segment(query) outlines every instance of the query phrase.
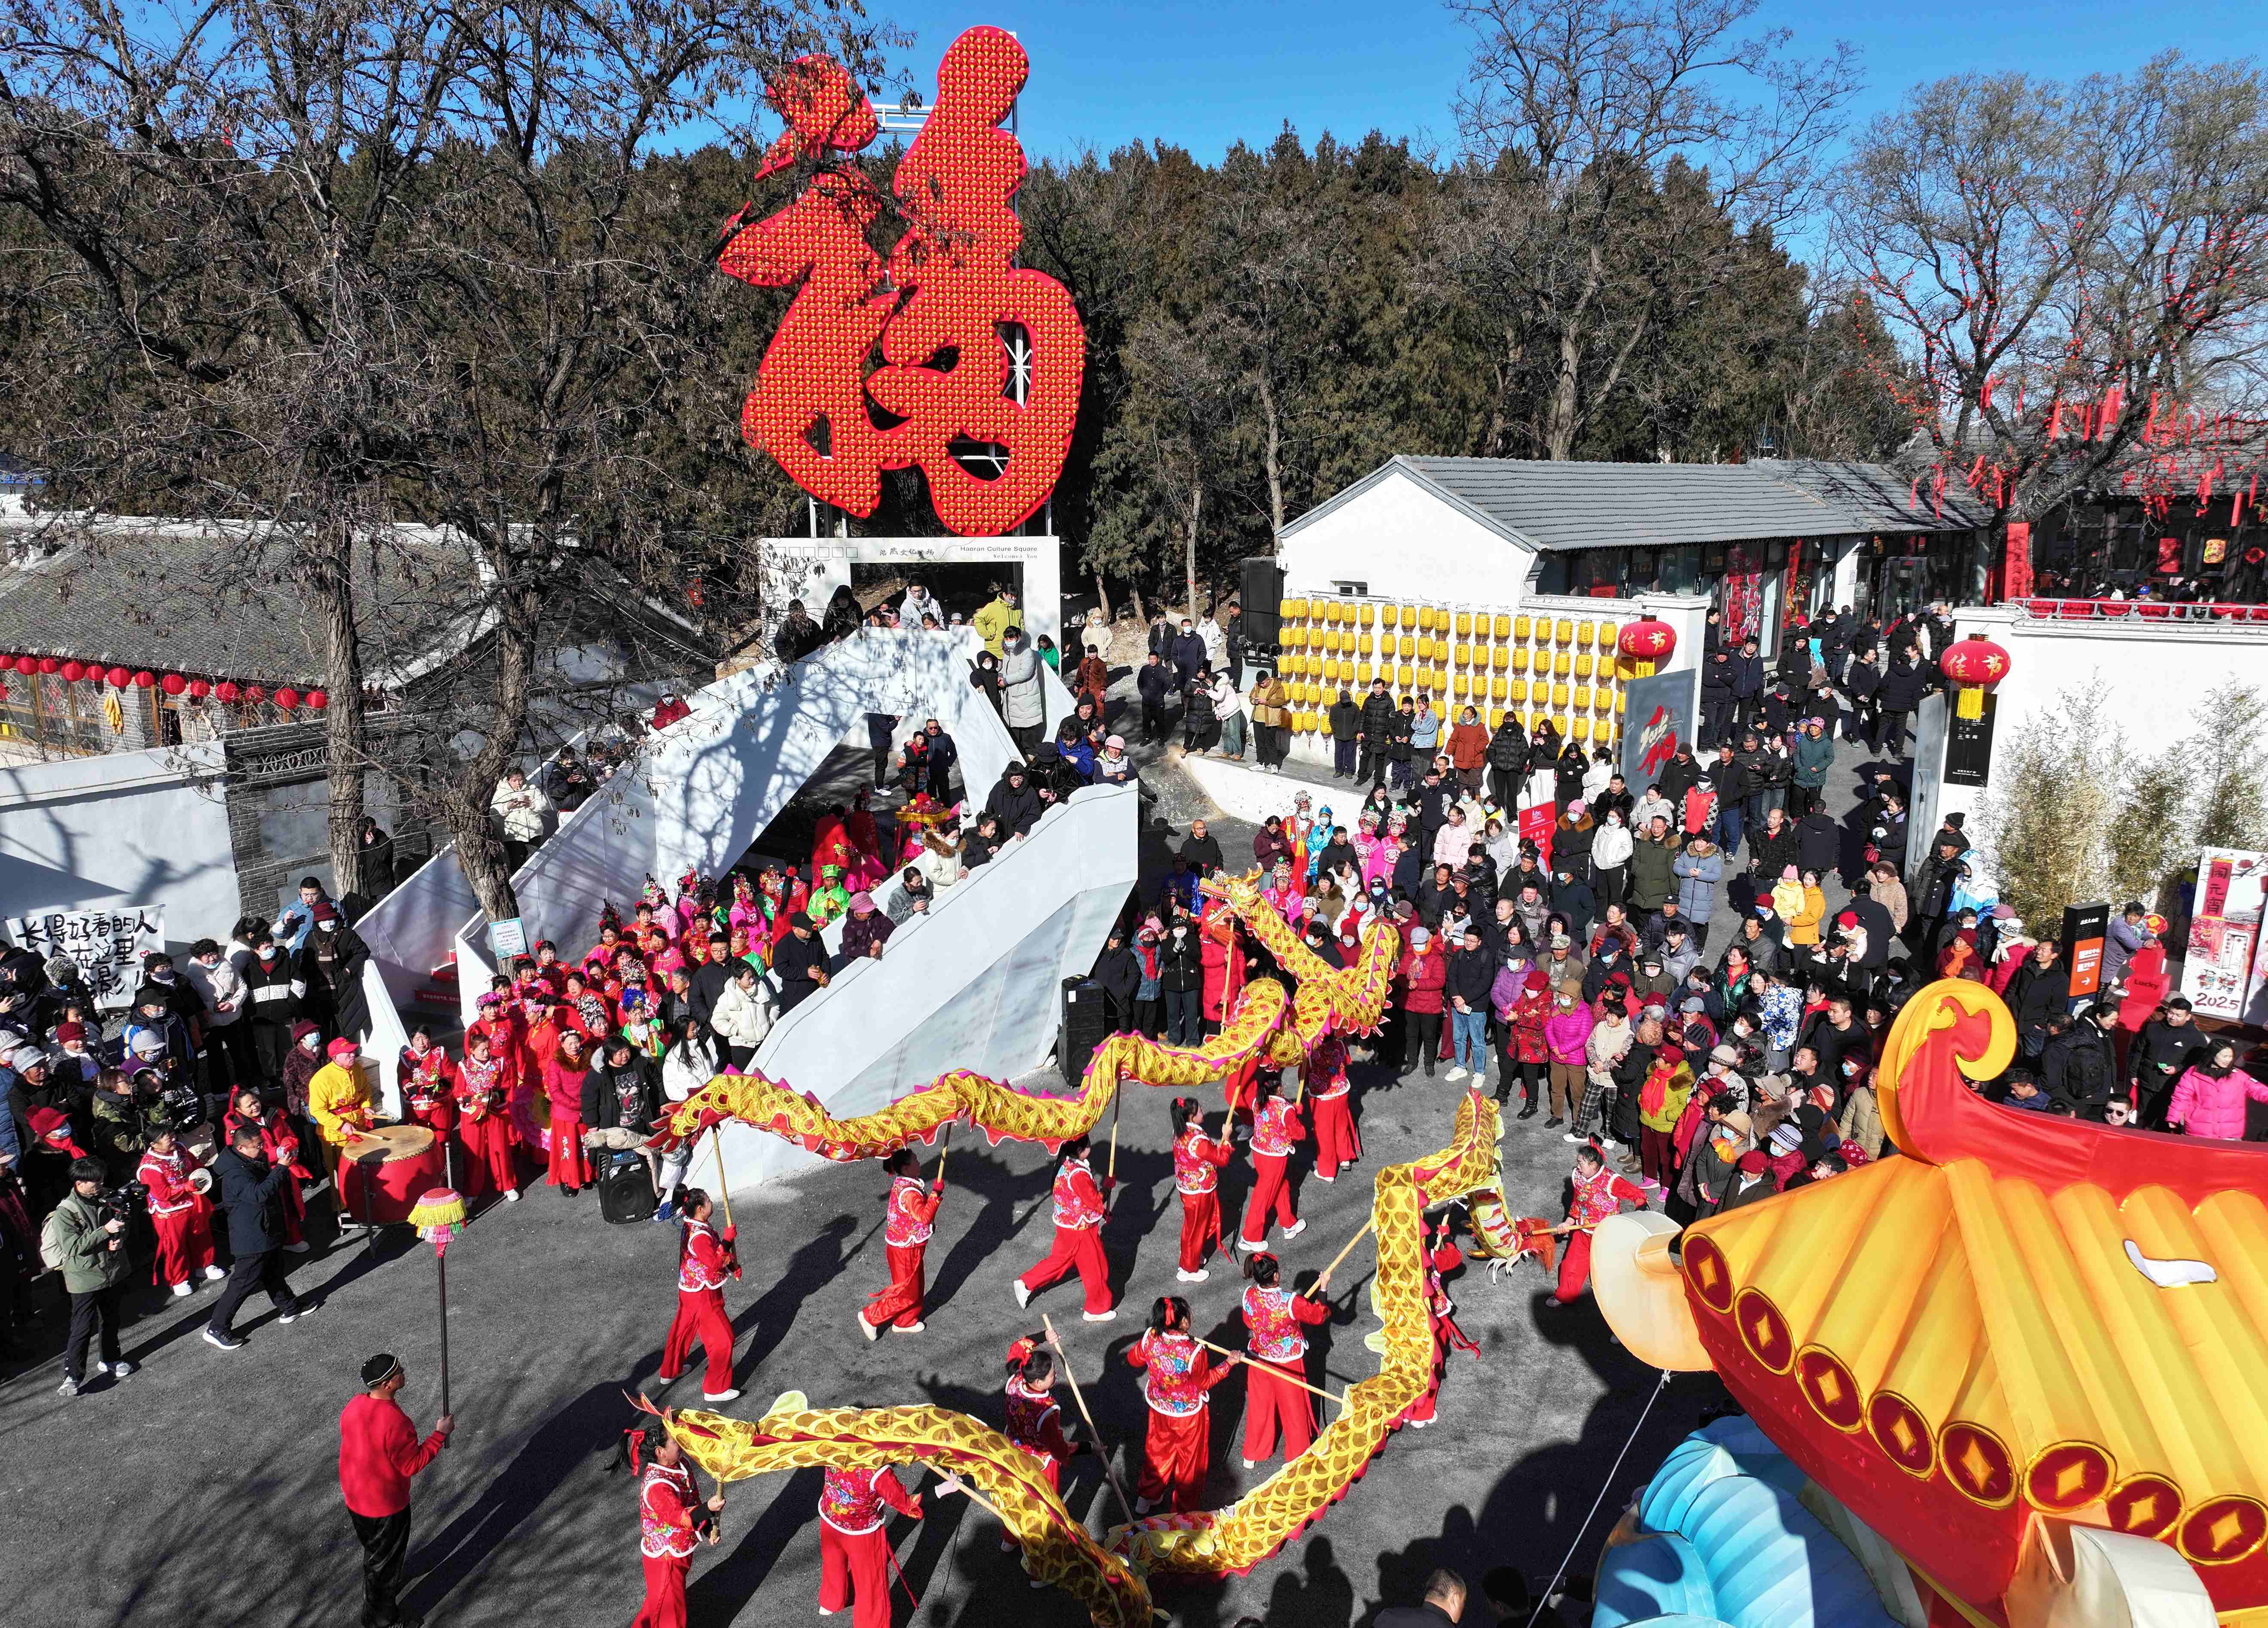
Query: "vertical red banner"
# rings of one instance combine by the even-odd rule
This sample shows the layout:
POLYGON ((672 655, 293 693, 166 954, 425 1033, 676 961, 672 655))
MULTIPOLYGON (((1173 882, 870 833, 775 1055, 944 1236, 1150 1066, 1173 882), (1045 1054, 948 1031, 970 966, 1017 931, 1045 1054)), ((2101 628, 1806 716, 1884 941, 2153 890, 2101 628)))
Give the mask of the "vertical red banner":
POLYGON ((1518 817, 1518 834, 1523 840, 1534 842, 1537 846, 1540 866, 1548 871, 1550 865, 1550 851, 1558 805, 1555 802, 1532 807, 1521 812, 1518 817))
POLYGON ((2003 600, 2012 600, 2029 597, 2033 591, 2033 575, 2030 551, 2030 525, 2027 522, 2011 522, 2007 526, 2003 576, 2003 600))

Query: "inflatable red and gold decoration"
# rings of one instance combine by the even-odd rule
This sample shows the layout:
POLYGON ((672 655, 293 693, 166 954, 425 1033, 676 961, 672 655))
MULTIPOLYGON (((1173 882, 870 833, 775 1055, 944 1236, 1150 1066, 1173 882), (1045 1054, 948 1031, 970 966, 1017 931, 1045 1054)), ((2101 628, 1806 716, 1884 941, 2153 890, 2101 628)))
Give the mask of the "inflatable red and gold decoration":
POLYGON ((725 273, 757 286, 798 289, 762 360, 742 413, 742 433, 814 497, 863 518, 877 508, 882 469, 920 468, 939 519, 961 536, 1009 533, 1047 500, 1069 449, 1084 374, 1084 329, 1068 291, 1051 276, 1012 264, 1022 231, 1010 203, 1027 168, 1017 137, 1002 128, 1028 74, 1028 58, 1012 34, 984 26, 967 31, 946 50, 928 119, 897 167, 894 186, 907 227, 885 262, 865 235, 888 206, 850 158, 880 133, 873 106, 841 65, 820 55, 798 59, 767 85, 767 99, 789 128, 769 150, 756 180, 804 163, 819 166, 801 195, 762 219, 733 217, 718 263, 725 273), (868 361, 879 347, 882 365, 869 375, 868 361))
POLYGON ((1956 716, 1972 721, 1982 718, 1984 696, 2010 672, 2011 659, 2007 650, 1989 639, 1971 634, 1949 646, 1940 659, 1940 670, 1957 688, 1956 716))

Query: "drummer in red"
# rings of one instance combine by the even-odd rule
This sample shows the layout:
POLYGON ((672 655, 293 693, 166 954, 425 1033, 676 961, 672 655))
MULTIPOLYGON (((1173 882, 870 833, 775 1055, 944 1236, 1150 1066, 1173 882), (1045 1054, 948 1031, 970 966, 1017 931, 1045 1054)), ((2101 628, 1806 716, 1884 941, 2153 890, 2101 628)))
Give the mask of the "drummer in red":
POLYGON ((1027 1306, 1034 1294, 1077 1271, 1085 1292, 1085 1320, 1094 1322, 1115 1319, 1107 1258, 1101 1243, 1101 1229, 1107 1212, 1105 1196, 1112 1184, 1108 1176, 1098 1181, 1089 1168, 1090 1142, 1083 1134, 1064 1144, 1052 1192, 1055 1228, 1055 1244, 1049 1256, 1014 1282, 1012 1287, 1019 1307, 1027 1306))
POLYGON ((887 1287, 875 1293, 858 1316, 860 1330, 869 1342, 877 1339, 885 1325, 908 1333, 922 1331, 925 1252, 943 1191, 941 1177, 926 1188, 920 1179, 917 1159, 910 1148, 899 1148, 884 1161, 893 1181, 886 1200, 884 1239, 891 1280, 887 1287))
POLYGON ((182 1147, 172 1124, 159 1122, 136 1171, 136 1179, 148 1189, 147 1209, 156 1234, 157 1249, 152 1282, 170 1285, 173 1295, 184 1298, 193 1293, 195 1278, 218 1280, 227 1276, 216 1263, 210 1223, 211 1206, 204 1193, 190 1182, 191 1174, 202 1168, 202 1161, 182 1147))
POLYGON ((703 1190, 680 1187, 674 1195, 676 1212, 681 1220, 678 1308, 665 1344, 659 1377, 665 1384, 674 1382, 686 1369, 696 1337, 707 1354, 703 1400, 713 1404, 732 1401, 741 1394, 733 1382, 733 1332, 725 1309, 722 1286, 735 1263, 730 1239, 720 1237, 710 1221, 713 1206, 703 1190))
POLYGON ((887 1467, 827 1470, 818 1509, 821 1519, 821 1575, 818 1607, 822 1617, 853 1609, 853 1628, 891 1628, 892 1612, 888 1568, 894 1562, 892 1545, 883 1529, 887 1519, 884 1506, 917 1521, 923 1515, 921 1499, 908 1496, 895 1473, 887 1467))
POLYGON ((1228 1377, 1245 1359, 1233 1354, 1217 1367, 1189 1331, 1190 1314, 1187 1300, 1175 1296, 1160 1298, 1154 1303, 1149 1328, 1127 1354, 1129 1363, 1145 1371, 1143 1388, 1148 1415, 1144 1465, 1138 1486, 1136 1514, 1144 1515, 1161 1504, 1175 1514, 1201 1506, 1210 1462, 1209 1391, 1228 1377))
POLYGON ((685 1628, 687 1618, 686 1582, 692 1558, 702 1537, 713 1545, 719 1540, 720 1529, 714 1517, 725 1506, 721 1491, 701 1501, 680 1447, 659 1418, 627 1433, 631 1470, 639 1476, 640 1551, 646 1593, 631 1628, 685 1628))
POLYGON ((1257 1094, 1250 1148, 1255 1171, 1255 1183, 1244 1210, 1238 1248, 1253 1252, 1264 1247, 1271 1208, 1282 1239, 1294 1238, 1305 1229, 1305 1222, 1297 1218, 1288 1178, 1289 1156, 1304 1134, 1298 1106, 1280 1096, 1280 1074, 1270 1072, 1260 1073, 1254 1084, 1257 1094))
POLYGON ((1328 1034, 1309 1056, 1305 1065, 1306 1093, 1312 1104, 1316 1180, 1333 1182, 1341 1165, 1355 1163, 1360 1157, 1360 1145, 1351 1111, 1351 1083, 1348 1076, 1346 1043, 1340 1035, 1328 1034))
POLYGON ((1206 1134, 1197 1099, 1175 1098, 1171 1108, 1175 1134, 1172 1148, 1176 1190, 1181 1199, 1182 1213, 1177 1278, 1183 1282, 1203 1282, 1210 1276, 1205 1263, 1223 1238, 1217 1186, 1219 1172, 1231 1161, 1233 1151, 1226 1140, 1217 1140, 1206 1134))
POLYGON ((1329 1309, 1317 1298, 1329 1287, 1329 1273, 1327 1270, 1307 1295, 1294 1294, 1280 1285, 1280 1264, 1273 1255, 1261 1252, 1246 1261, 1246 1272, 1252 1281, 1241 1298, 1241 1312, 1248 1331, 1246 1403, 1242 1450, 1243 1467, 1248 1470, 1273 1454, 1279 1428, 1286 1462, 1300 1457, 1312 1443, 1314 1427, 1310 1396, 1304 1387, 1307 1340, 1301 1329, 1326 1322, 1329 1309))

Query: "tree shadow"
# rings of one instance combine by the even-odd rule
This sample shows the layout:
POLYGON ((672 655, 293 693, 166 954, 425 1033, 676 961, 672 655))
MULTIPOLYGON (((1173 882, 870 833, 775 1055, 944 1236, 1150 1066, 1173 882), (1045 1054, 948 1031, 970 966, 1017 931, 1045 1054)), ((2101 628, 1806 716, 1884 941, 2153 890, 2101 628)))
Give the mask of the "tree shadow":
POLYGON ((808 1299, 857 1256, 865 1241, 845 1252, 842 1245, 856 1228, 855 1218, 845 1212, 833 1217, 819 1233, 788 1255, 774 1284, 732 1320, 736 1342, 753 1329, 763 1330, 736 1361, 737 1374, 752 1375, 784 1341, 808 1299))
POLYGON ((966 1169, 973 1163, 978 1175, 975 1181, 957 1181, 950 1190, 981 1195, 981 1206, 962 1234, 954 1241, 924 1293, 924 1315, 949 1305, 976 1271, 1020 1230, 1016 1212, 1019 1204, 1052 1188, 1053 1170, 1046 1165, 1019 1173, 995 1154, 972 1150, 956 1168, 966 1169))

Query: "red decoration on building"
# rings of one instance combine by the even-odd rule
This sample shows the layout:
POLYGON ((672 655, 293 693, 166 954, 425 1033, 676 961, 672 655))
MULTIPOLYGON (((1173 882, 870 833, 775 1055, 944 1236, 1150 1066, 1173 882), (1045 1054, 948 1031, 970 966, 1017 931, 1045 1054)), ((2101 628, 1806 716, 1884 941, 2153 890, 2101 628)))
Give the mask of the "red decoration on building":
POLYGON ((15 671, 20 674, 26 677, 33 675, 38 671, 38 663, 35 658, 26 655, 17 656, 12 664, 15 671))
POLYGON ((306 705, 313 710, 320 711, 327 709, 328 697, 325 690, 318 689, 308 691, 304 698, 306 705))
POLYGON ((131 681, 136 688, 146 690, 153 687, 157 681, 155 674, 148 670, 143 670, 134 673, 131 681))
POLYGON ((39 672, 43 674, 53 675, 58 672, 61 665, 57 659, 50 657, 41 657, 38 664, 39 672))
POLYGON ((1616 646, 1621 654, 1634 659, 1659 662, 1666 659, 1673 653, 1676 645, 1676 630, 1669 624, 1657 619, 1649 618, 1626 624, 1620 630, 1616 646))
POLYGON ((2009 652, 1991 640, 1972 635, 1950 645, 1940 659, 1940 670, 1957 687, 1956 717, 1973 721, 1982 717, 1984 696, 2007 674, 2012 664, 2009 652))
POLYGON ((166 696, 177 697, 183 694, 188 686, 188 681, 184 676, 177 673, 169 672, 162 676, 159 681, 159 687, 166 696))
MULTIPOLYGON (((789 206, 754 223, 734 216, 720 269, 756 286, 801 286, 765 355, 742 413, 742 433, 816 498, 863 517, 878 506, 881 469, 920 467, 939 518, 959 535, 1002 534, 1021 523, 1048 498, 1068 451, 1084 374, 1084 330, 1067 290, 1044 274, 1011 265, 1022 233, 1009 203, 1027 167, 1017 137, 1000 128, 1028 75, 1028 58, 1011 34, 985 26, 956 39, 940 65, 939 94, 893 183, 909 225, 884 269, 864 236, 885 204, 858 168, 831 162, 789 206), (884 365, 869 378, 865 368, 879 342, 884 365), (1003 332, 1020 328, 1020 366, 1003 332)), ((879 130, 871 106, 838 63, 816 56, 800 59, 768 85, 767 97, 790 127, 769 151, 757 179, 793 164, 859 151, 879 130)))
POLYGON ((267 699, 267 694, 262 686, 254 683, 243 687, 242 695, 246 702, 256 704, 267 699))
POLYGON ((242 691, 232 681, 223 680, 215 689, 216 697, 224 704, 233 704, 239 700, 242 691))
POLYGON ((193 701, 202 702, 211 692, 212 687, 209 681, 201 678, 189 680, 188 686, 188 694, 193 701))
POLYGON ((299 692, 295 689, 288 686, 278 689, 274 695, 274 702, 279 709, 288 711, 297 707, 301 698, 299 692))
POLYGON ((112 666, 104 676, 113 689, 123 689, 130 683, 132 675, 129 670, 121 666, 112 666))
POLYGON ((66 682, 77 682, 85 675, 87 670, 82 663, 74 659, 63 662, 60 674, 66 682))

